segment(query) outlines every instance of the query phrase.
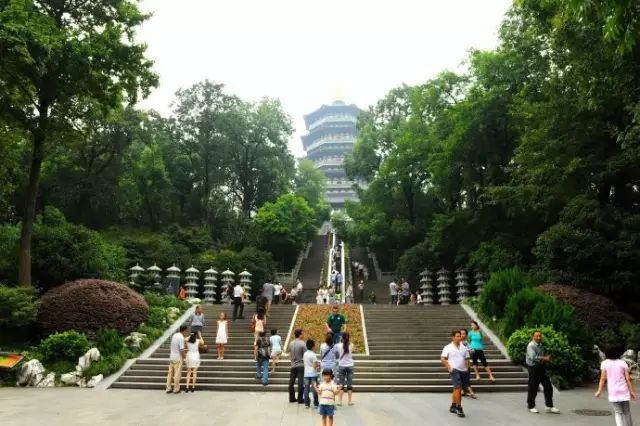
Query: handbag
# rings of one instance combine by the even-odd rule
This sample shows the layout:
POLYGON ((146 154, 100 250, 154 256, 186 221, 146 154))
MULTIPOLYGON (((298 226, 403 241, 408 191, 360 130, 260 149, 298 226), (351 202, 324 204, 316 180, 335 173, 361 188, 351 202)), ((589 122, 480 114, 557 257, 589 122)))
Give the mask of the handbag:
POLYGON ((205 344, 203 339, 201 346, 200 344, 198 347, 198 350, 200 354, 204 354, 208 353, 208 345, 205 344))

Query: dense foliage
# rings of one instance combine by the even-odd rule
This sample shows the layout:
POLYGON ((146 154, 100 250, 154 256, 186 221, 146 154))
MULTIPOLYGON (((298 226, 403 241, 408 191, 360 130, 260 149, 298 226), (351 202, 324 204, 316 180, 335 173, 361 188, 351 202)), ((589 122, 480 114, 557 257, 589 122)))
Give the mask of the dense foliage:
POLYGON ((343 235, 375 250, 384 269, 412 272, 417 255, 423 257, 423 267, 469 267, 491 272, 514 265, 533 269, 541 279, 598 291, 629 305, 638 304, 640 289, 635 283, 640 279, 640 172, 639 135, 640 53, 637 9, 629 1, 577 2, 527 0, 515 2, 500 31, 500 45, 493 51, 471 51, 465 73, 444 72, 422 85, 397 87, 359 118, 359 137, 346 169, 352 178, 368 178, 369 186, 360 193, 361 204, 347 203, 347 213, 353 220, 343 235))
POLYGON ((71 330, 83 332, 92 338, 100 329, 113 328, 123 335, 133 331, 148 318, 149 308, 143 297, 134 291, 123 285, 114 282, 92 279, 71 282, 55 288, 46 293, 41 299, 39 320, 44 330, 48 332, 57 332, 71 330))
POLYGON ((84 334, 72 330, 59 333, 55 333, 49 336, 45 339, 41 341, 38 347, 38 351, 41 356, 44 363, 53 363, 61 361, 72 362, 77 362, 78 358, 83 355, 90 347, 89 342, 84 334))
POLYGON ((529 275, 515 268, 494 272, 484 287, 481 295, 479 301, 481 311, 487 316, 501 318, 504 316, 505 311, 509 298, 520 290, 524 288, 533 286, 533 281, 529 275))
POLYGON ((18 329, 29 326, 36 321, 39 304, 36 299, 36 295, 34 289, 24 288, 14 288, 3 285, 0 285, 0 332, 9 329, 18 329))

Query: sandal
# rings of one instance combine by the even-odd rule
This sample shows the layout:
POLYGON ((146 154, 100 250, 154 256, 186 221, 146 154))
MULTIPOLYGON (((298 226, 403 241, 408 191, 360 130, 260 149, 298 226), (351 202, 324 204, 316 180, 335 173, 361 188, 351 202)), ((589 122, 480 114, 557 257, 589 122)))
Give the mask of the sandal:
POLYGON ((356 403, 352 402, 349 402, 348 405, 350 406, 352 406, 356 403))

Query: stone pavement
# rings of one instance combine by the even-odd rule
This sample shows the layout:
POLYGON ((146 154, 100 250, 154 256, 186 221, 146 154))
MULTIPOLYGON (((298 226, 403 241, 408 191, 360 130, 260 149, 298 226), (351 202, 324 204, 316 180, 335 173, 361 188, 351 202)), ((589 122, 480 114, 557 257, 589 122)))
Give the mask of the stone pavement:
MULTIPOLYGON (((34 389, 0 388, 0 426, 17 425, 171 425, 200 424, 204 425, 301 426, 321 425, 320 416, 311 409, 305 409, 303 405, 289 404, 286 394, 273 392, 205 392, 174 395, 167 395, 163 392, 142 390, 93 390, 73 388, 34 389)), ((514 425, 523 426, 568 425, 603 426, 615 424, 613 416, 601 417, 586 417, 571 413, 573 409, 611 410, 606 398, 596 401, 590 388, 556 393, 556 405, 563 411, 560 415, 527 413, 523 393, 495 393, 480 395, 477 401, 464 400, 463 404, 468 417, 462 420, 447 412, 450 397, 446 394, 402 394, 398 393, 354 394, 355 407, 340 407, 334 421, 337 426, 426 425, 514 425)), ((632 402, 633 417, 640 420, 640 403, 632 402)), ((542 404, 542 394, 537 399, 542 404)))

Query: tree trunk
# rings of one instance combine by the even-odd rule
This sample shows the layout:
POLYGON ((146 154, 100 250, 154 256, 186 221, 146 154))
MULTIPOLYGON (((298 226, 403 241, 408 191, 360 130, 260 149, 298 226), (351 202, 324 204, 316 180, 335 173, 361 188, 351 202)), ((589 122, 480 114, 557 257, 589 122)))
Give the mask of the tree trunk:
POLYGON ((44 153, 45 131, 41 128, 37 128, 33 135, 33 149, 29 180, 22 220, 20 247, 18 257, 18 281, 21 286, 28 286, 32 285, 31 269, 31 245, 33 230, 33 224, 35 216, 36 204, 42 164, 44 153))

